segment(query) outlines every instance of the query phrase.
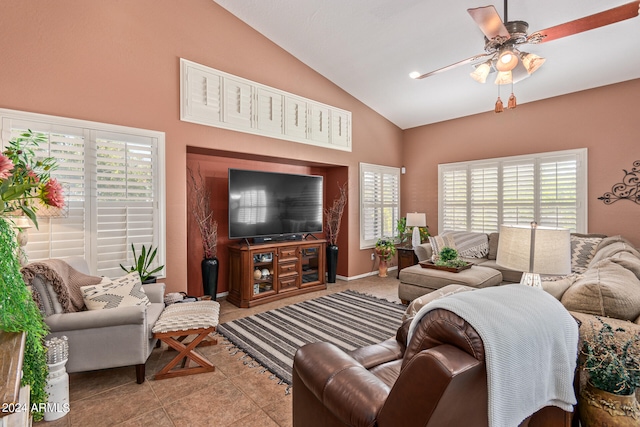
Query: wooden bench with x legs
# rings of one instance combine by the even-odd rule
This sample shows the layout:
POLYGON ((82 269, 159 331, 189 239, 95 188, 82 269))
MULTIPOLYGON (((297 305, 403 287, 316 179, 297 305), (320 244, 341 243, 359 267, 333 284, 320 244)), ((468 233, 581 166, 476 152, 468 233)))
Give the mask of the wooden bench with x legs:
POLYGON ((156 380, 168 378, 214 371, 216 367, 203 356, 195 351, 197 346, 217 345, 217 340, 209 335, 216 330, 219 317, 219 303, 214 301, 196 301, 198 302, 180 303, 172 304, 165 309, 152 329, 154 336, 167 344, 170 349, 178 350, 178 354, 163 368, 154 376, 156 380), (196 335, 191 341, 185 342, 186 338, 192 335, 196 335), (182 361, 179 367, 175 365, 182 361), (195 366, 189 366, 192 361, 195 366))

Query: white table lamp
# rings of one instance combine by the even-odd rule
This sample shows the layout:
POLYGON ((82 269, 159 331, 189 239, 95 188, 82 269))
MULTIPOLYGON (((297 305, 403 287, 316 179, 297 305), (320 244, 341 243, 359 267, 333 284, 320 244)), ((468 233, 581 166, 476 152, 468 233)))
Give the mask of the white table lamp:
POLYGON ((571 274, 571 246, 569 230, 538 226, 534 221, 530 226, 513 226, 501 225, 500 230, 496 263, 503 267, 524 272, 520 283, 535 287, 541 288, 540 274, 562 275, 571 274))
POLYGON ((412 247, 415 248, 421 244, 420 232, 419 227, 426 227, 426 213, 416 213, 407 213, 406 222, 406 227, 413 227, 412 240, 412 247))

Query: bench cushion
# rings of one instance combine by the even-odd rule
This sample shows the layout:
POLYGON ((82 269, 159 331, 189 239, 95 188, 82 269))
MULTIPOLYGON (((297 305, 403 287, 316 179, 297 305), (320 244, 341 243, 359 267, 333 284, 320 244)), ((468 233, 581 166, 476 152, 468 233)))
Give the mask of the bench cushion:
POLYGON ((218 322, 220 306, 218 302, 214 301, 196 301, 198 302, 181 303, 177 303, 167 306, 153 328, 153 333, 161 333, 209 328, 217 326, 218 322))

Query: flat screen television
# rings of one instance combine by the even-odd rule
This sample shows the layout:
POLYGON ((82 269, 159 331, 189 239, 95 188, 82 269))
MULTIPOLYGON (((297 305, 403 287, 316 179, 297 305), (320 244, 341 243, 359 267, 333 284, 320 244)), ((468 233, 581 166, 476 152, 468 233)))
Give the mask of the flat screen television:
POLYGON ((305 175, 235 169, 229 169, 228 174, 229 200, 229 239, 250 238, 260 238, 277 239, 323 232, 323 176, 305 175))

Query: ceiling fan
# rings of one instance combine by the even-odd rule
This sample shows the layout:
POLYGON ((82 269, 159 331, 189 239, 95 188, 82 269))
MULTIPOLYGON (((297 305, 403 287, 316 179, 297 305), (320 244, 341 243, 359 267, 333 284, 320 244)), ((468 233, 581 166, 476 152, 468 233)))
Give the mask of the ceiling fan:
POLYGON ((537 55, 518 50, 521 45, 544 43, 639 16, 640 1, 636 1, 598 13, 528 34, 528 23, 524 21, 508 21, 508 3, 504 0, 504 23, 498 14, 494 6, 488 6, 466 9, 485 36, 485 53, 480 54, 425 74, 414 72, 409 75, 415 79, 422 79, 467 64, 476 65, 475 71, 470 76, 480 83, 485 83, 487 77, 490 72, 499 71, 495 83, 499 85, 515 83, 527 77, 538 69, 545 60, 537 55))

